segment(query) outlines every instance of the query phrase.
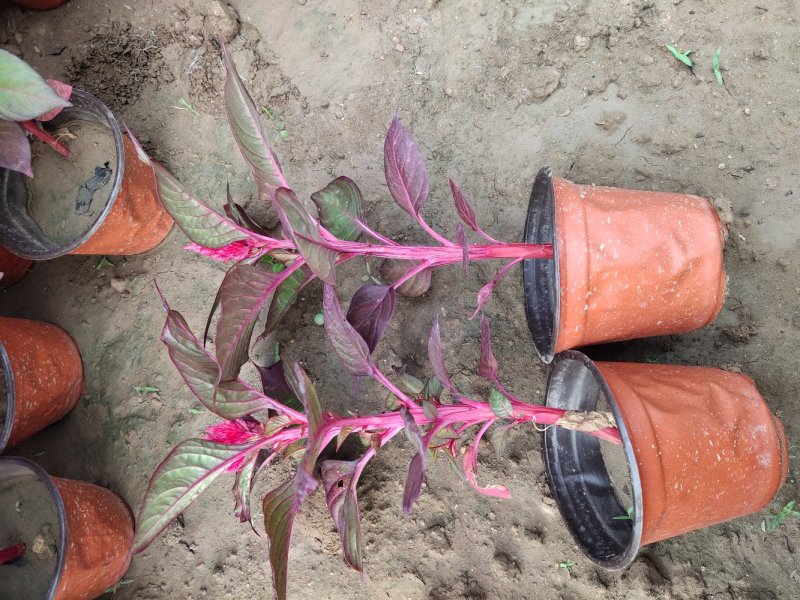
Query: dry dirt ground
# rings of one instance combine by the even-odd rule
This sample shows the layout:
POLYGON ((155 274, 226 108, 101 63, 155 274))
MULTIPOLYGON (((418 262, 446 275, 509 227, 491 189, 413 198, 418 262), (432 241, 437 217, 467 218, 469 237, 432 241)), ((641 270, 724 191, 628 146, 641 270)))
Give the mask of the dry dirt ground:
MULTIPOLYGON (((222 203, 226 180, 239 200, 252 203, 253 188, 229 135, 221 104, 221 65, 215 39, 224 35, 266 121, 289 180, 306 196, 339 175, 351 175, 365 191, 368 219, 378 229, 402 239, 425 241, 390 199, 382 179, 382 137, 394 113, 412 127, 428 159, 433 191, 425 215, 442 231, 452 235, 456 224, 445 176, 460 180, 486 229, 499 239, 519 240, 532 178, 543 164, 572 181, 706 195, 727 208, 731 234, 725 254, 731 292, 717 322, 696 333, 599 348, 596 356, 691 364, 737 365, 756 378, 769 405, 783 416, 791 444, 790 479, 767 511, 648 547, 628 572, 604 573, 579 554, 547 493, 538 433, 523 430, 513 438, 506 458, 481 451, 481 478, 507 484, 515 498, 507 502, 476 496, 444 463, 433 466, 423 498, 411 517, 401 515, 402 482, 412 448, 400 440, 386 449, 364 474, 360 491, 367 550, 365 582, 344 565, 321 493, 310 499, 297 523, 292 546, 289 596, 339 599, 422 598, 786 599, 800 597, 800 519, 787 520, 771 534, 760 531, 761 520, 800 495, 798 484, 800 293, 800 184, 796 136, 800 112, 800 3, 790 0, 706 2, 687 0, 334 1, 182 0, 74 0, 54 12, 36 13, 5 6, 0 10, 0 45, 22 55, 48 77, 62 78, 99 96, 138 134, 148 149, 200 196, 222 203), (672 58, 664 44, 695 50, 693 72, 672 58), (725 86, 717 84, 710 65, 719 47, 725 86)), ((68 257, 37 265, 34 272, 0 298, 2 314, 49 320, 68 329, 82 348, 87 382, 85 395, 71 415, 18 449, 54 473, 107 485, 137 508, 150 473, 172 445, 213 421, 194 404, 158 339, 164 316, 154 290, 153 278, 196 330, 202 326, 223 272, 219 265, 181 250, 185 236, 175 229, 160 248, 140 256, 111 258, 115 266, 98 269, 99 257, 68 257), (158 386, 159 394, 137 395, 132 386, 158 386)), ((227 482, 213 488, 142 555, 135 558, 116 599, 272 598, 264 543, 234 517, 227 482)), ((492 265, 473 265, 465 279, 458 268, 439 272, 425 298, 403 301, 378 355, 385 366, 407 363, 412 374, 429 374, 424 342, 433 314, 440 313, 450 368, 469 386, 477 354, 478 324, 468 320, 477 290, 495 272, 492 265)), ((319 384, 325 408, 366 410, 383 402, 367 388, 357 399, 312 318, 320 309, 320 289, 311 287, 278 334, 286 354, 304 362, 319 384)), ((501 284, 488 306, 504 380, 519 396, 541 400, 546 372, 536 359, 524 320, 518 275, 501 284)), ((260 491, 284 479, 288 467, 278 467, 264 479, 260 491)), ((342 297, 357 286, 364 266, 351 269, 342 297)))

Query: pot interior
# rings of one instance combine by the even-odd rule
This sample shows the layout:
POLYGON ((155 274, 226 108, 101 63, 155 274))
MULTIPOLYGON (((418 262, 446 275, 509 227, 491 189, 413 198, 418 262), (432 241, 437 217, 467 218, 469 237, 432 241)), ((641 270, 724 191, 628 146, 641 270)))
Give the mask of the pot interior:
POLYGON ((528 324, 535 348, 541 359, 548 364, 553 360, 557 338, 558 325, 559 297, 558 251, 555 233, 555 197, 551 167, 544 167, 538 172, 532 188, 524 230, 524 243, 553 244, 554 259, 550 260, 525 259, 522 263, 523 289, 525 310, 528 324))
POLYGON ((63 569, 66 540, 66 528, 62 501, 49 476, 36 464, 22 458, 2 458, 0 462, 0 547, 6 547, 13 544, 24 543, 26 547, 25 556, 0 566, 0 595, 5 598, 52 598, 63 569))
POLYGON ((629 438, 610 390, 591 360, 579 352, 569 351, 556 356, 548 384, 547 406, 572 410, 610 410, 614 415, 623 440, 621 447, 577 431, 552 426, 544 433, 544 451, 550 487, 567 526, 579 547, 597 565, 610 570, 624 569, 634 560, 641 544, 642 528, 642 501, 639 475, 629 438))
POLYGON ((15 171, 0 169, 0 242, 14 253, 25 258, 42 260, 58 257, 80 246, 96 232, 111 209, 121 186, 124 161, 124 149, 120 130, 113 115, 99 100, 81 90, 73 90, 72 106, 64 109, 52 120, 43 124, 45 129, 70 148, 70 156, 66 158, 38 140, 31 143, 33 179, 15 171))

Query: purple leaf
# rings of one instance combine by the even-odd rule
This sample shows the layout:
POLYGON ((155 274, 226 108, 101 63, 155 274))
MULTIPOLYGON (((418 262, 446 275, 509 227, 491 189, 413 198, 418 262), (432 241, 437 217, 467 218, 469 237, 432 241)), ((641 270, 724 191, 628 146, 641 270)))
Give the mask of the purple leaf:
POLYGON ((498 364, 491 347, 491 339, 488 319, 483 314, 481 317, 481 331, 480 360, 478 370, 478 374, 482 377, 493 382, 497 380, 498 372, 498 364))
POLYGON ((260 375, 263 390, 266 395, 275 399, 292 408, 299 410, 303 409, 302 405, 290 389, 285 377, 284 364, 282 360, 279 360, 272 365, 266 366, 255 365, 260 375))
MULTIPOLYGON (((426 268, 405 281, 395 289, 400 296, 410 297, 414 297, 422 295, 430 288, 432 271, 430 268, 426 268)), ((393 283, 406 275, 409 271, 418 267, 423 262, 419 261, 408 261, 389 259, 385 259, 382 263, 380 269, 380 273, 385 280, 393 283)))
MULTIPOLYGON (((72 94, 73 88, 71 85, 54 79, 47 79, 46 82, 61 99, 67 102, 69 106, 69 100, 72 94)), ((49 121, 56 117, 63 109, 65 107, 58 107, 35 118, 38 121, 49 121)))
POLYGON ((465 477, 471 487, 480 493, 487 496, 508 499, 512 497, 510 492, 504 485, 490 485, 483 487, 478 484, 475 471, 477 466, 477 452, 472 448, 468 448, 464 455, 462 465, 465 477))
POLYGON ((452 382, 444 360, 441 339, 439 321, 437 316, 434 321, 431 330, 428 343, 428 352, 434 373, 437 379, 441 384, 451 395, 456 396, 460 395, 452 382))
POLYGON ((228 471, 230 466, 240 461, 266 444, 263 439, 247 444, 230 445, 215 443, 206 440, 190 439, 178 444, 161 463, 152 476, 136 521, 137 525, 131 552, 135 554, 144 551, 150 543, 212 483, 220 476, 228 471))
POLYGON ((254 103, 239 76, 234 63, 224 43, 222 43, 222 56, 226 71, 226 77, 224 91, 224 102, 230 128, 244 158, 251 168, 256 184, 260 199, 268 203, 274 200, 277 189, 290 187, 282 171, 278 160, 269 142, 266 132, 261 123, 254 103))
POLYGON ((477 305, 475 310, 470 319, 474 319, 477 315, 484 304, 488 299, 493 290, 508 270, 523 259, 514 259, 500 269, 494 278, 480 289, 477 296, 477 305))
POLYGON ((474 211, 469 202, 464 195, 457 184, 452 179, 448 179, 457 212, 462 221, 468 225, 473 231, 479 231, 474 211))
POLYGON ((426 447, 417 425, 411 413, 405 407, 401 407, 401 412, 405 425, 405 431, 410 441, 416 446, 417 452, 409 466, 408 474, 404 489, 403 500, 403 511, 407 514, 411 512, 412 506, 420 496, 422 484, 425 478, 426 466, 426 447))
POLYGON ((219 289, 220 316, 217 322, 215 344, 216 356, 221 368, 221 380, 225 381, 237 377, 241 367, 249 359, 249 345, 257 318, 264 305, 284 278, 259 265, 246 265, 240 264, 232 267, 226 275, 219 289))
POLYGON ((336 294, 335 287, 324 285, 323 303, 324 325, 328 340, 345 367, 354 376, 370 376, 373 372, 373 364, 367 344, 361 336, 346 319, 336 294))
POLYGON ((326 460, 321 465, 322 481, 326 492, 326 501, 330 512, 340 536, 344 557, 347 564, 358 571, 363 573, 363 542, 354 473, 360 461, 326 460))
POLYGON ((226 215, 233 220, 239 225, 244 227, 260 235, 269 236, 268 232, 254 221, 247 213, 244 208, 233 200, 230 190, 230 185, 226 182, 226 190, 227 202, 224 207, 226 215))
POLYGON ((293 391, 303 404, 308 422, 307 445, 294 479, 294 498, 295 508, 299 509, 304 501, 316 488, 318 483, 314 475, 314 469, 318 456, 322 449, 321 445, 323 440, 320 434, 324 424, 324 419, 315 388, 307 374, 298 363, 293 363, 292 368, 287 371, 288 382, 293 391))
POLYGON ((396 294, 392 286, 366 285, 357 290, 350 303, 347 314, 347 320, 365 341, 371 353, 374 349, 383 335, 394 312, 396 301, 396 294))
POLYGON ((21 172, 29 177, 33 177, 31 166, 31 155, 30 144, 26 135, 20 126, 16 123, 8 120, 0 119, 0 167, 3 168, 21 172))
POLYGON ((464 273, 466 275, 469 261, 469 244, 463 227, 460 222, 457 226, 457 240, 463 251, 463 258, 462 260, 464 273))
POLYGON ((180 313, 170 309, 164 300, 165 307, 168 313, 161 339, 167 347, 171 359, 190 390, 205 407, 223 418, 231 419, 249 415, 260 410, 271 408, 286 413, 286 407, 259 392, 241 380, 235 379, 219 383, 220 369, 216 360, 202 346, 191 331, 180 313), (214 393, 216 387, 216 398, 214 393))
POLYGON ((263 510, 265 527, 269 542, 269 558, 272 570, 273 580, 273 586, 277 600, 286 600, 288 571, 288 559, 293 523, 297 510, 294 502, 295 494, 295 480, 291 479, 268 493, 263 500, 263 510))
POLYGON ((298 200, 294 192, 286 188, 279 188, 275 197, 275 204, 284 232, 294 243, 310 269, 323 281, 331 285, 335 285, 335 264, 337 256, 337 252, 325 246, 324 241, 311 217, 298 200))
POLYGON ((255 453, 245 461, 237 472, 232 490, 235 502, 235 515, 239 518, 242 523, 247 522, 251 522, 250 495, 251 490, 258 457, 258 453, 255 453))
POLYGON ((398 118, 394 117, 385 139, 384 150, 384 168, 387 185, 392 196, 399 206, 416 218, 427 198, 429 191, 428 177, 423 156, 417 143, 408 129, 400 123, 398 118))

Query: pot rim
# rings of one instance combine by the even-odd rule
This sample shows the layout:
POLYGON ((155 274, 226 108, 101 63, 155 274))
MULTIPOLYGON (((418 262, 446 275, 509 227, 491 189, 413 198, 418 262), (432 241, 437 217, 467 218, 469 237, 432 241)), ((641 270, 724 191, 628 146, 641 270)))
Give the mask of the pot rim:
MULTIPOLYGON (((108 107, 97 98, 89 93, 73 87, 71 100, 92 110, 97 118, 97 122, 107 125, 113 138, 116 154, 116 163, 113 184, 108 195, 108 200, 94 221, 84 232, 69 243, 61 244, 53 241, 42 232, 39 236, 39 247, 35 249, 18 244, 14 236, 2 237, 0 242, 13 253, 23 258, 34 260, 47 260, 60 257, 76 249, 86 242, 98 231, 113 208, 119 195, 124 175, 125 151, 121 130, 116 119, 108 107)), ((0 169, 0 208, 6 208, 10 177, 27 177, 7 169, 0 169)), ((18 226, 13 229, 19 232, 22 228, 18 226)), ((0 227, 0 236, 4 228, 0 227)), ((71 106, 63 110, 69 111, 71 106)), ((29 218, 36 226, 35 221, 29 218)))
POLYGON ((524 229, 523 242, 528 243, 551 244, 553 249, 553 260, 524 259, 522 263, 522 271, 524 302, 527 321, 535 349, 541 360, 546 364, 550 364, 554 358, 559 326, 560 301, 559 246, 556 230, 555 193, 551 166, 545 166, 538 171, 532 187, 524 229))
POLYGON ((4 345, 0 341, 0 368, 2 368, 3 374, 5 380, 6 392, 5 398, 0 398, 0 404, 5 404, 5 411, 6 415, 5 422, 0 424, 0 453, 2 453, 8 443, 13 425, 16 405, 15 400, 15 384, 13 372, 10 359, 4 345))
POLYGON ((67 523, 65 507, 61 496, 51 476, 38 464, 28 459, 21 457, 0 457, 0 463, 11 463, 33 472, 45 486, 50 494, 56 511, 58 523, 58 554, 55 571, 53 573, 46 600, 54 600, 58 585, 64 570, 67 547, 67 523))
POLYGON ((631 520, 616 520, 625 510, 613 490, 608 472, 600 451, 600 440, 577 431, 554 427, 548 428, 544 435, 544 455, 549 484, 562 516, 573 538, 584 554, 600 567, 613 571, 624 570, 634 561, 641 546, 643 530, 643 503, 641 479, 630 437, 612 391, 594 362, 581 352, 570 350, 556 355, 548 380, 546 399, 546 406, 575 410, 595 410, 598 399, 598 391, 603 394, 615 418, 622 440, 631 481, 633 505, 633 514, 631 520), (564 474, 573 475, 580 471, 579 489, 575 485, 578 481, 568 481, 564 474), (616 543, 617 550, 610 555, 603 550, 616 543), (591 475, 591 484, 587 487, 584 475, 591 475), (575 469, 588 464, 590 471, 575 469), (562 462, 568 462, 570 471, 566 470, 562 462), (608 491, 605 495, 596 494, 599 491, 608 491))

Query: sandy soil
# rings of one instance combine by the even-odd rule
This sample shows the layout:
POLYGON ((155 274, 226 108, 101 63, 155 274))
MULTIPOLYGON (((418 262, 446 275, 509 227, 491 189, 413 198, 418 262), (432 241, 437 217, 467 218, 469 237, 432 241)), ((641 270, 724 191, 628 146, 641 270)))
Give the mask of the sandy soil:
MULTIPOLYGON (((442 464, 433 467, 427 489, 411 518, 401 514, 402 482, 413 449, 400 440, 378 456, 362 478, 361 503, 367 546, 366 582, 347 569, 338 552, 338 539, 319 493, 309 501, 294 530, 289 596, 342 599, 423 598, 785 599, 800 596, 799 520, 788 520, 770 534, 760 531, 761 520, 800 495, 798 483, 800 295, 799 178, 796 151, 800 83, 798 1, 709 3, 687 0, 507 0, 502 2, 310 0, 276 2, 199 0, 109 2, 74 0, 51 14, 0 8, 0 44, 30 60, 45 76, 63 78, 99 96, 137 133, 150 151, 198 194, 222 204, 226 180, 240 202, 253 203, 253 189, 227 129, 221 104, 221 65, 213 40, 223 34, 258 104, 275 116, 268 124, 286 174, 305 197, 339 175, 352 176, 365 192, 368 219, 376 228, 402 239, 425 241, 388 197, 382 178, 382 138, 394 112, 413 128, 428 158, 433 190, 425 213, 439 230, 453 235, 456 224, 445 176, 455 177, 475 204, 478 217, 492 236, 519 240, 531 180, 543 164, 577 182, 699 194, 715 199, 731 222, 725 263, 731 280, 726 306, 716 323, 698 332, 595 349, 594 357, 737 366, 755 377, 770 406, 781 413, 791 442, 791 477, 768 511, 648 547, 630 570, 620 574, 603 573, 578 553, 548 494, 536 432, 516 434, 502 460, 487 449, 481 455, 481 479, 506 483, 515 496, 510 502, 479 497, 442 464), (695 50, 693 73, 669 56, 664 44, 695 50), (725 87, 716 83, 711 68, 712 54, 720 47, 725 87)), ((223 272, 219 266, 181 250, 186 238, 175 230, 160 248, 141 256, 113 259, 114 267, 97 269, 99 257, 67 257, 43 264, 0 299, 2 313, 54 321, 72 332, 82 349, 87 377, 86 395, 70 416, 18 449, 56 474, 108 485, 137 507, 149 474, 174 442, 196 435, 212 418, 189 411, 195 405, 158 341, 163 315, 152 284, 154 278, 195 329, 201 329, 223 272), (158 386, 159 394, 137 395, 132 386, 158 386)), ((228 486, 223 482, 198 502, 133 564, 115 598, 272 598, 264 543, 234 518, 228 486)), ((474 265, 465 278, 457 268, 435 274, 431 291, 419 300, 403 300, 378 356, 385 366, 407 363, 413 374, 429 374, 424 342, 433 314, 440 313, 450 369, 468 386, 477 356, 478 324, 467 320, 477 291, 494 272, 492 265, 474 265)), ((325 407, 367 409, 383 401, 366 389, 357 399, 313 320, 320 307, 320 289, 311 286, 279 331, 285 353, 303 361, 317 380, 325 407)), ((504 380, 515 392, 535 402, 542 397, 546 371, 537 361, 525 325, 518 277, 509 277, 487 305, 504 380)), ((262 481, 261 491, 285 478, 288 467, 278 467, 262 481)), ((341 296, 354 290, 364 270, 353 266, 341 296)))

